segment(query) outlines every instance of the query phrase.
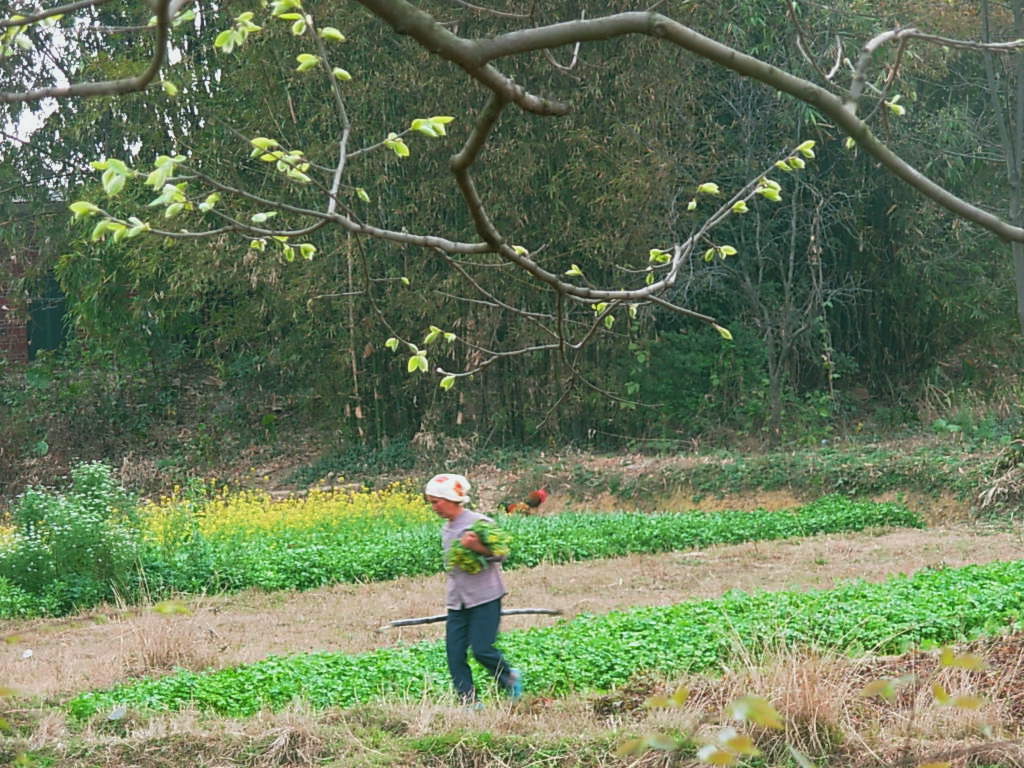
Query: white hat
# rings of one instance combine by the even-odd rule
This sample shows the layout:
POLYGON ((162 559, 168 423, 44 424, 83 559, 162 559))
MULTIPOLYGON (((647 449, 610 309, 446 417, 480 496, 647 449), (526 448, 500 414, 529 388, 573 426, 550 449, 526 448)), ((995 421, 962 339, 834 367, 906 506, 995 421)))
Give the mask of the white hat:
POLYGON ((441 498, 460 503, 465 503, 469 501, 468 491, 472 488, 469 482, 463 475, 453 474, 439 474, 430 479, 426 485, 425 490, 425 495, 441 498))

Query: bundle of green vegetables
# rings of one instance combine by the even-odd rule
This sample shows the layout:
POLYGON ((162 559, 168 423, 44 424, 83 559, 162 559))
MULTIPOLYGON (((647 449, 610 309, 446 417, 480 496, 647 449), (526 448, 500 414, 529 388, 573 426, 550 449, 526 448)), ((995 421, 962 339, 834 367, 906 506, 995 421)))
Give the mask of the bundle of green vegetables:
MULTIPOLYGON (((485 520, 479 520, 466 530, 476 533, 482 543, 497 557, 505 556, 509 553, 511 540, 510 535, 492 522, 485 520)), ((478 573, 487 567, 487 561, 484 556, 462 545, 457 539, 450 547, 448 555, 449 567, 456 567, 467 573, 473 574, 478 573)))

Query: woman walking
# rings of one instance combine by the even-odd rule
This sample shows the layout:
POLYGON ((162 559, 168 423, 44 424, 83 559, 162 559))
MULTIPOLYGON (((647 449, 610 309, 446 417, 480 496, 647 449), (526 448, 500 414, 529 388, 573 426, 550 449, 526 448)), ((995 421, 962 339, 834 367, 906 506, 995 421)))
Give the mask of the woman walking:
POLYGON ((457 541, 467 548, 483 556, 487 565, 476 573, 468 573, 452 565, 447 572, 446 597, 446 645, 448 666, 455 692, 466 705, 479 706, 478 695, 467 659, 467 651, 471 650, 475 659, 484 667, 514 701, 522 696, 522 676, 519 670, 510 667, 503 655, 495 646, 501 615, 501 601, 506 592, 503 581, 501 564, 505 557, 495 555, 470 528, 481 519, 492 523, 491 519, 462 507, 469 499, 470 482, 463 476, 455 474, 438 474, 425 485, 425 497, 437 515, 446 521, 442 531, 442 545, 446 561, 452 544, 457 541))

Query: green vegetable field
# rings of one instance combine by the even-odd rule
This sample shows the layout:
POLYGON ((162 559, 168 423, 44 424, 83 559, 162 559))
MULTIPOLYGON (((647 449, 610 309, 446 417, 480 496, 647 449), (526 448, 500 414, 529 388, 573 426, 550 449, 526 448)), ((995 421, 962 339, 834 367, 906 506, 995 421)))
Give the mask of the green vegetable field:
MULTIPOLYGON (((556 626, 503 634, 500 645, 529 671, 527 687, 530 692, 551 694, 604 689, 623 683, 641 670, 669 674, 713 669, 730 658, 738 645, 754 652, 776 645, 809 645, 852 653, 892 653, 914 646, 949 643, 1018 626, 1024 611, 1024 560, 953 569, 928 569, 909 576, 898 576, 881 583, 852 582, 831 590, 747 594, 735 591, 717 599, 579 618, 556 626)), ((229 716, 247 716, 264 707, 279 708, 299 697, 317 707, 350 705, 382 696, 420 697, 423 693, 440 694, 447 688, 443 644, 436 641, 354 655, 327 652, 268 658, 260 662, 206 674, 184 672, 164 678, 134 682, 109 691, 87 692, 70 701, 67 709, 78 719, 120 705, 151 709, 173 709, 189 704, 229 716)))

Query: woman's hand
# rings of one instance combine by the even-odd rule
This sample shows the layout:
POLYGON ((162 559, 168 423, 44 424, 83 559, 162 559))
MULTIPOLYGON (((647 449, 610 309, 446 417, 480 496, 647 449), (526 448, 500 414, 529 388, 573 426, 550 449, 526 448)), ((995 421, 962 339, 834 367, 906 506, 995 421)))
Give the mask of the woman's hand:
POLYGON ((492 555, 490 549, 486 547, 475 532, 471 531, 467 531, 460 539, 460 543, 467 548, 477 553, 488 557, 492 555))

